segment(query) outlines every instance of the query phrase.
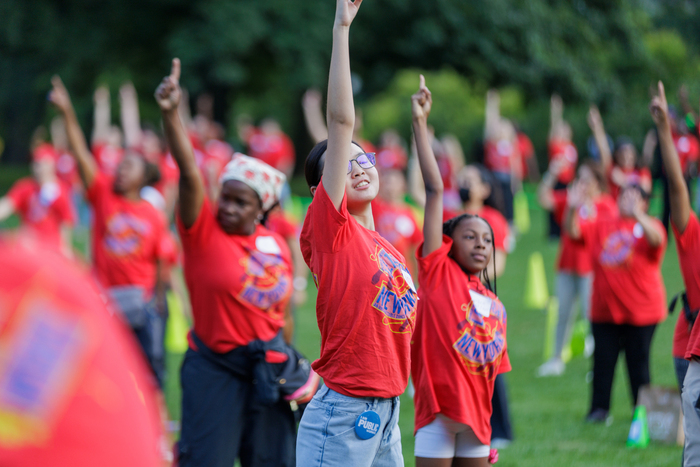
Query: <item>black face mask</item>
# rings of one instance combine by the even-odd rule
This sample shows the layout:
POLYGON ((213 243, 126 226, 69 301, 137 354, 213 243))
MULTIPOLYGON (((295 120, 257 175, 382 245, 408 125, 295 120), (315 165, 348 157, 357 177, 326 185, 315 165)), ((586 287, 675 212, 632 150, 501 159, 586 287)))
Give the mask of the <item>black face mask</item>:
POLYGON ((461 201, 465 203, 469 201, 470 199, 470 189, 468 188, 460 188, 459 190, 459 194, 461 201))

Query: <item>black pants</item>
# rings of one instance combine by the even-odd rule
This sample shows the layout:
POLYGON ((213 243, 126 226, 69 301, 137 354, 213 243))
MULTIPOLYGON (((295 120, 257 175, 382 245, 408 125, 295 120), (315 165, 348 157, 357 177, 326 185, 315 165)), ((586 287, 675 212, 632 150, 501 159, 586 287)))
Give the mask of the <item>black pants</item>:
POLYGON ((493 410, 491 418, 492 434, 491 439, 505 439, 511 441, 514 439, 512 427, 510 419, 506 384, 504 374, 498 374, 495 380, 494 392, 492 398, 492 404, 493 410))
MULTIPOLYGON (((550 211, 548 217, 548 234, 550 239, 560 238, 562 230, 562 226, 556 221, 553 211, 550 211)), ((555 191, 566 190, 568 185, 561 182, 557 181, 553 189, 555 191)))
POLYGON ((290 467, 295 465, 296 428, 295 417, 288 403, 282 400, 272 405, 264 405, 256 401, 253 380, 253 361, 248 354, 248 347, 239 347, 225 354, 217 354, 208 349, 197 339, 198 352, 188 348, 181 370, 182 406, 181 436, 178 445, 178 466, 183 467, 197 466, 216 467, 232 467, 238 457, 243 467, 275 466, 290 467))
POLYGON ((639 391, 640 387, 650 382, 649 356, 652 339, 656 325, 644 326, 621 325, 606 323, 592 323, 592 331, 595 341, 593 373, 593 389, 591 411, 598 409, 609 410, 615 369, 620 351, 624 351, 625 355, 633 403, 636 406, 639 391))

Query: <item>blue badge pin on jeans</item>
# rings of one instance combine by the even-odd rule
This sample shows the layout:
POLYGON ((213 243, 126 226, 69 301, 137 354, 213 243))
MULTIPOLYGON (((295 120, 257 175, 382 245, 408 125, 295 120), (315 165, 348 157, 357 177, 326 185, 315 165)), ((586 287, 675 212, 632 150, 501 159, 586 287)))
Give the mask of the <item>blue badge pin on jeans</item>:
POLYGON ((364 412, 357 418, 355 426, 355 431, 358 437, 364 440, 369 439, 376 435, 379 430, 380 424, 380 416, 374 411, 370 410, 364 412))

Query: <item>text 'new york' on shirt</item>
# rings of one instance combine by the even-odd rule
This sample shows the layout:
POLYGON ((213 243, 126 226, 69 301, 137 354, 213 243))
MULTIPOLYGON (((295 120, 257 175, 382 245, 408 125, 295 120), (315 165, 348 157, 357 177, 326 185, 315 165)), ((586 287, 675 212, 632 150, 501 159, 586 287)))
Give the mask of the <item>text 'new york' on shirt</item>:
POLYGON ((401 395, 407 386, 410 369, 410 340, 415 320, 417 294, 403 257, 393 246, 376 232, 364 228, 348 212, 345 197, 337 210, 320 182, 305 219, 300 240, 303 256, 312 273, 318 289, 317 306, 317 319, 321 335, 321 356, 312 366, 328 387, 342 394, 354 397, 371 397, 387 398, 401 395))

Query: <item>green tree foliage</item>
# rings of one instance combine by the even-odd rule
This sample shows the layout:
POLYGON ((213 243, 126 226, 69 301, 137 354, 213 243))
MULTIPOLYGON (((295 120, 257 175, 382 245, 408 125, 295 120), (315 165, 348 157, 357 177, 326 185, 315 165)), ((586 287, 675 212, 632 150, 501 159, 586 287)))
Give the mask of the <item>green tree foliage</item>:
MULTIPOLYGON (((484 92, 488 87, 511 88, 515 105, 511 111, 541 148, 548 123, 547 100, 552 92, 560 93, 567 104, 567 114, 581 140, 586 136, 585 110, 589 101, 599 103, 612 134, 626 133, 640 141, 649 123, 646 109, 649 85, 659 78, 668 81, 670 90, 687 81, 694 100, 700 91, 692 82, 699 71, 697 26, 698 8, 690 0, 411 0, 366 0, 351 35, 352 66, 362 87, 356 101, 367 109, 367 133, 373 137, 386 125, 402 125, 405 133, 408 103, 399 103, 415 85, 414 69, 428 70, 436 88, 435 124, 467 141, 480 133, 484 92)), ((167 69, 170 57, 177 55, 183 60, 183 83, 194 95, 205 90, 215 95, 217 118, 232 126, 233 116, 245 112, 257 118, 274 115, 295 140, 302 155, 310 145, 303 126, 299 102, 305 88, 326 86, 334 0, 311 0, 293 3, 275 0, 4 0, 0 5, 0 134, 7 142, 7 158, 17 161, 25 158, 28 139, 34 127, 47 119, 45 97, 51 74, 60 73, 74 96, 82 122, 89 128, 92 90, 100 82, 111 85, 115 118, 118 111, 116 87, 124 79, 133 79, 141 98, 143 119, 156 122, 159 114, 150 96, 167 69)))

